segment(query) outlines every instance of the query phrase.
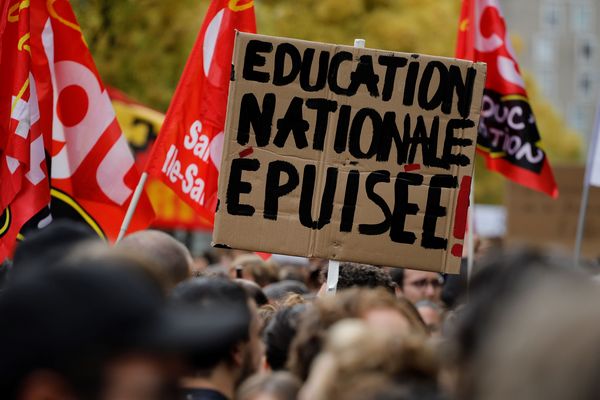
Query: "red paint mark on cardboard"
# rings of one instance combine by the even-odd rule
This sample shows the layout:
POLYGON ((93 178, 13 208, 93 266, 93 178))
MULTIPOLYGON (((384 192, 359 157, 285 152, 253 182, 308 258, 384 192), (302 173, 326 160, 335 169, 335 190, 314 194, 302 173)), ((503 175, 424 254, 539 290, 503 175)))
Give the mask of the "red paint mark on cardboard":
POLYGON ((454 244, 451 250, 451 254, 456 257, 462 257, 463 250, 463 246, 464 245, 456 243, 458 244, 454 244))
POLYGON ((253 153, 253 149, 254 148, 250 147, 244 150, 239 153, 239 157, 242 158, 246 157, 252 154, 253 153))
POLYGON ((404 168, 405 172, 409 172, 418 170, 422 167, 421 166, 420 164, 408 164, 404 166, 404 168))

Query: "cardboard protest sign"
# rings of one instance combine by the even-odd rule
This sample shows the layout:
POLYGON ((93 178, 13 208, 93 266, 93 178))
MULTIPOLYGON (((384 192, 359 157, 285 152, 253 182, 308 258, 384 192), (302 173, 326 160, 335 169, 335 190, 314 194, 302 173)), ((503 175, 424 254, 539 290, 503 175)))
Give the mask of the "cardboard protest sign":
MULTIPOLYGON (((508 185, 506 197, 507 219, 507 242, 513 243, 527 244, 557 248, 570 252, 574 250, 575 240, 585 171, 583 166, 557 166, 554 170, 557 184, 560 188, 560 196, 556 199, 551 199, 545 196, 514 184, 508 185)), ((600 256, 600 189, 591 186, 582 247, 582 254, 587 257, 594 258, 600 256)))
POLYGON ((478 121, 485 78, 485 65, 460 60, 334 45, 239 33, 235 44, 228 108, 213 244, 234 248, 437 271, 458 272, 462 251, 478 121))

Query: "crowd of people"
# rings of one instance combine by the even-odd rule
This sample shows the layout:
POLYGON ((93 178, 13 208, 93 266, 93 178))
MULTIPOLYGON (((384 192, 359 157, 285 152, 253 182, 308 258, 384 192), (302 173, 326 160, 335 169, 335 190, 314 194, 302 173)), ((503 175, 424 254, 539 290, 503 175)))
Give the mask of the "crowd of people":
POLYGON ((600 367, 600 294, 594 266, 580 267, 561 255, 533 249, 491 249, 480 255, 468 282, 465 267, 460 275, 342 262, 336 294, 326 292, 327 261, 274 255, 269 258, 250 252, 220 249, 195 260, 185 246, 164 232, 148 230, 131 234, 113 247, 75 224, 58 221, 28 237, 18 246, 11 264, 3 266, 0 294, 0 398, 10 400, 395 400, 511 400, 596 399, 600 393, 597 377, 600 367))

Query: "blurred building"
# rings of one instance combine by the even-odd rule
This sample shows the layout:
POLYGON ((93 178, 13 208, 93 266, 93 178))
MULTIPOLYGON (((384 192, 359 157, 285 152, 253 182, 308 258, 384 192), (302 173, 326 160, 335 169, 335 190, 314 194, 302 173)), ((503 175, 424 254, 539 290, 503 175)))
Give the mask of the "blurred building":
POLYGON ((600 0, 500 0, 510 33, 519 36, 523 42, 523 49, 518 55, 521 68, 533 74, 542 92, 563 116, 570 126, 579 131, 587 139, 593 128, 596 107, 600 97, 600 0))

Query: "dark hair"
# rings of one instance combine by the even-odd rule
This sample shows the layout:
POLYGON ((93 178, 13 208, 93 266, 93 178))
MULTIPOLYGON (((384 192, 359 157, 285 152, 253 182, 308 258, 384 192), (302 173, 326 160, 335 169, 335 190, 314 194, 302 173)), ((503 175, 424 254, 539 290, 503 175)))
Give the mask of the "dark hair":
MULTIPOLYGON (((395 294, 396 285, 392 280, 390 275, 387 271, 380 267, 376 267, 371 265, 344 262, 340 264, 339 271, 339 277, 337 289, 340 290, 356 287, 367 288, 375 288, 382 287, 392 294, 395 294)), ((322 269, 322 282, 326 281, 326 273, 327 269, 322 269)))
POLYGON ((0 291, 3 289, 8 279, 9 274, 10 270, 12 267, 12 263, 7 259, 0 264, 0 291))
POLYGON ((396 268, 390 267, 389 269, 389 273, 391 278, 396 284, 400 289, 403 289, 404 279, 404 269, 402 268, 396 268))
POLYGON ((54 221, 47 226, 39 230, 31 231, 21 243, 16 247, 13 259, 13 269, 12 273, 18 274, 40 268, 45 269, 50 266, 59 265, 69 253, 72 250, 78 245, 84 242, 93 240, 100 241, 98 235, 87 225, 68 219, 60 219, 54 221))
POLYGON ((271 319, 264 332, 264 341, 266 345, 266 360, 273 371, 285 369, 287 363, 290 345, 296 334, 301 316, 306 309, 306 304, 297 304, 297 305, 279 310, 271 319))
POLYGON ((214 308, 230 310, 237 313, 242 320, 240 324, 240 329, 220 346, 216 347, 209 352, 205 351, 198 353, 190 350, 188 359, 190 366, 200 373, 209 371, 222 361, 229 361, 232 349, 237 343, 248 341, 251 321, 251 316, 248 304, 249 297, 247 293, 241 286, 230 280, 221 278, 200 277, 202 278, 193 278, 183 282, 176 286, 171 293, 171 300, 174 305, 187 306, 203 312, 214 308))
POLYGON ((268 299, 272 301, 277 301, 282 300, 286 297, 291 293, 302 295, 310 293, 308 289, 304 283, 294 280, 284 280, 279 282, 273 283, 264 287, 264 292, 268 299))
POLYGON ((448 308, 454 308, 459 306, 465 299, 463 295, 466 291, 468 284, 468 270, 467 259, 462 259, 461 262, 460 273, 456 275, 452 274, 445 275, 444 283, 441 294, 441 299, 448 308))
POLYGON ((556 276, 572 278, 582 276, 583 272, 575 267, 570 260, 566 260, 555 254, 527 248, 518 248, 505 251, 496 251, 492 252, 482 260, 480 269, 472 278, 469 284, 469 302, 458 311, 455 323, 451 330, 451 339, 450 359, 446 361, 458 367, 461 390, 470 390, 470 370, 473 360, 485 347, 487 338, 494 330, 496 321, 518 296, 530 290, 532 284, 544 276, 556 276))
POLYGON ((243 288, 246 292, 248 297, 253 298, 258 308, 269 303, 268 299, 264 292, 258 284, 252 281, 244 279, 236 279, 235 282, 243 288))
POLYGON ((143 346, 144 337, 157 317, 163 301, 160 290, 132 262, 121 260, 97 260, 86 263, 85 268, 55 266, 16 276, 0 294, 0 388, 3 400, 16 397, 19 386, 30 373, 41 369, 54 371, 62 376, 70 387, 82 398, 93 398, 89 395, 100 390, 102 369, 111 358, 130 350, 143 346))

